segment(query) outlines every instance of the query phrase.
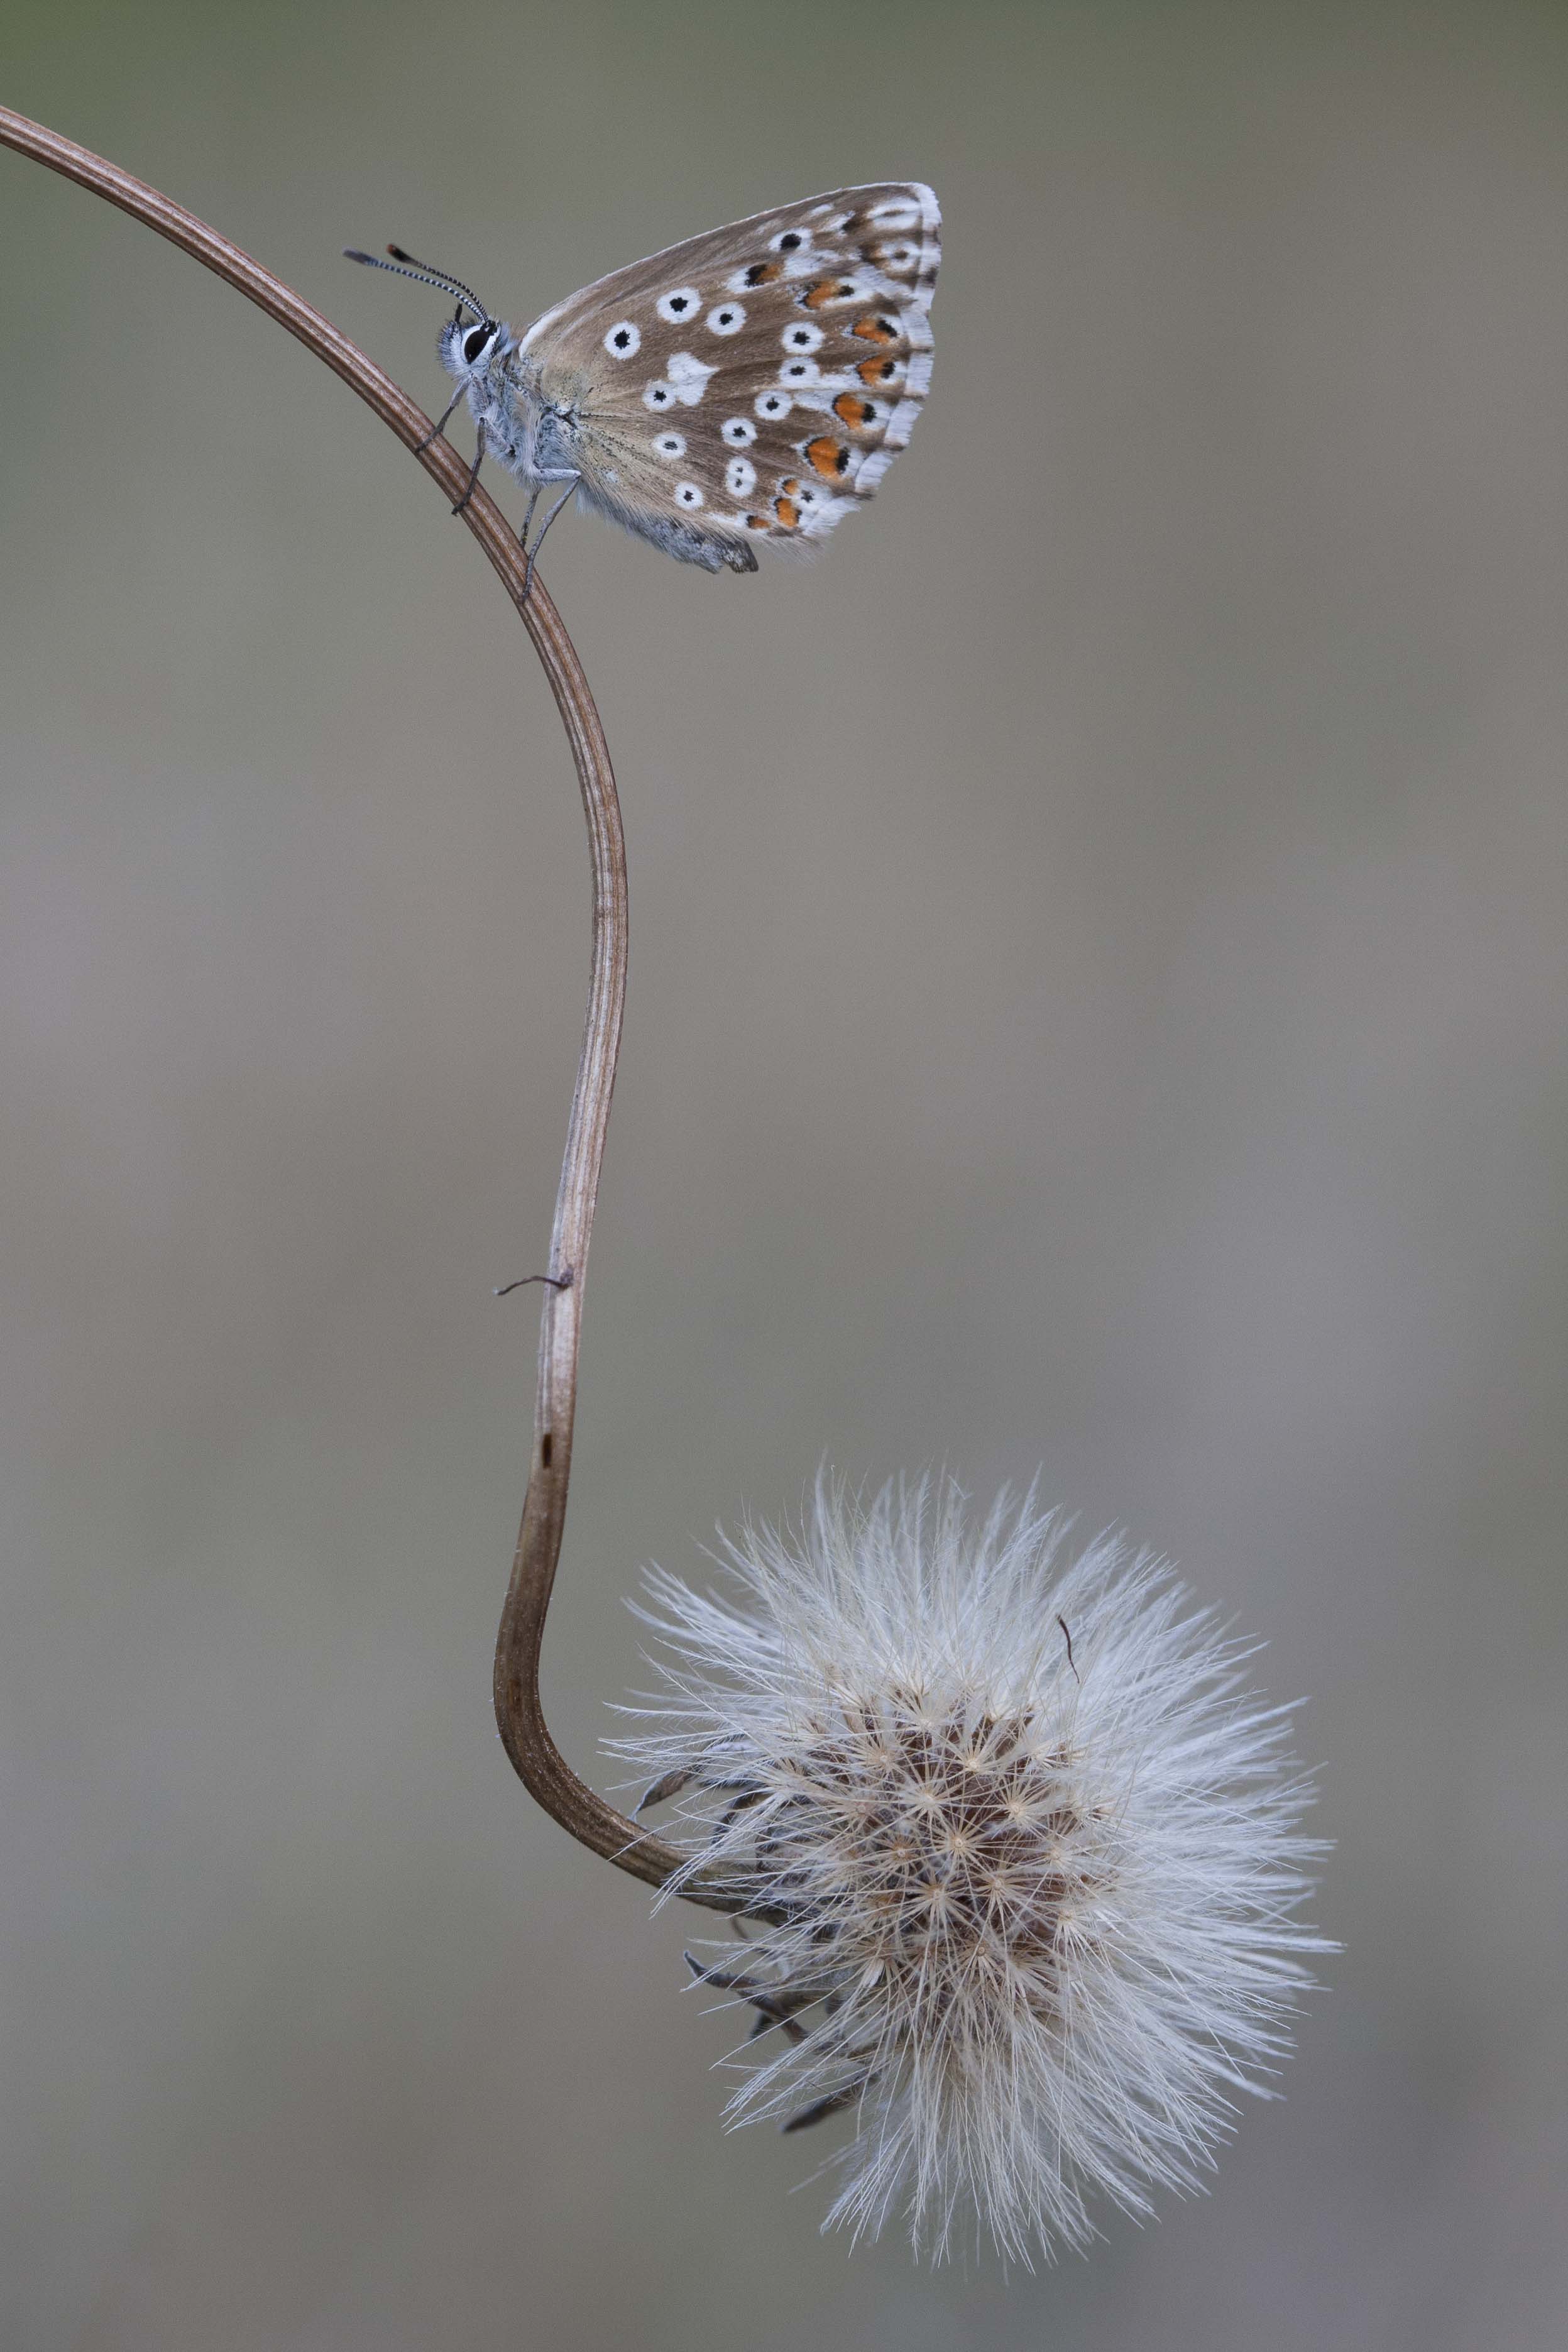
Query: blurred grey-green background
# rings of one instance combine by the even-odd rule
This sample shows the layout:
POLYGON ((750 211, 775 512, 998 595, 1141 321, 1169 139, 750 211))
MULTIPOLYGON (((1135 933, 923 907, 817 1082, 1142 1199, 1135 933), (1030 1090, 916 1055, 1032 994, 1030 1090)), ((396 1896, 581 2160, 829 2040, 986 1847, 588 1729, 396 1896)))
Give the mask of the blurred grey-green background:
POLYGON ((200 268, 84 193, 3 154, 4 2209, 0 2335, 16 2352, 1524 2351, 1562 2340, 1567 2286, 1563 1148, 1567 16, 1560 5, 8 5, 0 95, 120 161, 229 232, 337 319, 434 410, 441 305, 337 257, 393 236, 459 270, 518 324, 581 282, 664 243, 777 200, 891 174, 929 178, 947 215, 934 398, 872 511, 809 568, 716 582, 584 520, 562 521, 545 570, 595 682, 617 759, 632 845, 632 992, 586 1323, 577 1478, 546 1677, 558 1734, 590 1771, 607 1706, 643 1675, 624 1606, 640 1561, 699 1570, 717 1517, 789 1511, 822 1457, 871 1478, 947 1462, 979 1496, 1041 1469, 1085 1529, 1117 1521, 1269 1644, 1337 1843, 1317 1906, 1347 1948, 1305 2021, 1283 2104, 1246 2113, 1210 2196, 1106 2227, 1089 2261, 1005 2276, 988 2263, 921 2270, 819 2235, 813 2150, 717 2127, 727 2024, 682 1995, 681 1923, 534 1813, 505 1766, 488 1715, 488 1652, 521 1496, 536 1310, 489 1287, 542 1262, 586 971, 586 872, 575 786, 549 698, 524 636, 465 534, 392 439, 312 359, 200 268))

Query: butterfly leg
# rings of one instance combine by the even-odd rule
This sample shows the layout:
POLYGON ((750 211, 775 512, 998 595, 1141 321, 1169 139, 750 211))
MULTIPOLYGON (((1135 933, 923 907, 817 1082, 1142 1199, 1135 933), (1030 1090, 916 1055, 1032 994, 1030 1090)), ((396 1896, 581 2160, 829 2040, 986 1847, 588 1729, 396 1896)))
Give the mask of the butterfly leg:
POLYGON ((477 446, 465 487, 461 496, 450 510, 455 517, 465 509, 472 497, 486 449, 486 427, 481 420, 477 428, 477 446))
MULTIPOLYGON (((580 477, 574 471, 567 481, 567 486, 548 513, 534 540, 531 549, 527 546, 527 518, 523 528, 526 556, 524 592, 525 599, 529 591, 535 564, 545 538, 552 523, 561 512, 578 487, 580 477)), ((529 514, 531 518, 533 501, 530 501, 529 514)))
POLYGON ((464 388, 461 384, 432 429, 416 446, 413 454, 422 455, 442 434, 463 396, 464 388))

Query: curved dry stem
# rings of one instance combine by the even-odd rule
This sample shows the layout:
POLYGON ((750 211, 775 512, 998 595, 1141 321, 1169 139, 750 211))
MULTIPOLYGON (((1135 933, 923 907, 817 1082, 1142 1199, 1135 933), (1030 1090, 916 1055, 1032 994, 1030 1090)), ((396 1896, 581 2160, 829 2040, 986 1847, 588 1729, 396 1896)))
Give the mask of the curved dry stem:
MULTIPOLYGON (((544 1720, 538 1688, 539 1650, 563 1533, 571 1455, 584 1278, 622 1027, 627 957, 627 881, 619 802, 603 730, 576 651, 537 574, 529 586, 519 541, 485 491, 476 488, 462 516, 512 598, 545 668, 564 724, 580 784, 592 868, 592 964, 588 1010, 555 1215, 549 1271, 570 1281, 544 1287, 531 1464, 517 1552, 500 1624, 495 1670, 496 1708, 501 1737, 516 1770, 537 1801, 580 1843, 650 1885, 662 1885, 685 1859, 676 1848, 640 1829, 580 1780, 559 1753, 544 1720)), ((198 259, 289 331, 371 406, 455 503, 465 490, 468 467, 413 402, 329 321, 247 254, 179 205, 106 160, 13 111, 0 107, 0 142, 102 196, 198 259)), ((689 1881, 681 1890, 689 1899, 721 1910, 739 1907, 724 1888, 689 1881)))

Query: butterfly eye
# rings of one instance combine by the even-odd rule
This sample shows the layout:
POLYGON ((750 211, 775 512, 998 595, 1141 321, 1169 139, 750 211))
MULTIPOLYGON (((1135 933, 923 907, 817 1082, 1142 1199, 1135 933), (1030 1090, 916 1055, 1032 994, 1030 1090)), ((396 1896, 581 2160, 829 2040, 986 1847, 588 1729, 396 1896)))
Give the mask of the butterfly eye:
POLYGON ((641 341, 640 331, 633 322, 623 320, 613 325, 602 338, 603 347, 613 358, 623 359, 632 356, 638 351, 641 341))
POLYGON ((462 346, 464 359, 470 367, 477 363, 492 340, 494 329, 486 324, 474 329, 465 337, 462 346))

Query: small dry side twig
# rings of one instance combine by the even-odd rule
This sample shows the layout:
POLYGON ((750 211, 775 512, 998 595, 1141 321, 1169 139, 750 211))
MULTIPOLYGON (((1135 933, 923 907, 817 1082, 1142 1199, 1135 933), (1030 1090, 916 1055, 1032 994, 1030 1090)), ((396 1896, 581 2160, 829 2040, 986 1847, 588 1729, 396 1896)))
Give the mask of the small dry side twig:
MULTIPOLYGON (((644 1831, 607 1803, 571 1769, 549 1733, 538 1689, 540 1646, 563 1534, 571 1456, 584 1280, 622 1027, 627 962, 627 882, 623 831, 607 743, 581 664, 552 602, 536 574, 530 584, 517 537, 483 488, 476 488, 462 515, 513 600, 545 669, 564 724, 580 784, 592 871, 592 955, 586 1022, 558 1195, 542 1312, 531 1462, 516 1556, 500 1622, 495 1668, 496 1712, 503 1743, 521 1780, 542 1807, 585 1846, 653 1885, 662 1885, 684 1860, 677 1848, 644 1831)), ((318 311, 237 247, 181 206, 111 163, 19 114, 0 107, 0 142, 99 194, 202 262, 291 332, 370 405, 455 503, 465 488, 468 468, 413 402, 318 311)), ((738 1907, 737 1897, 720 1885, 688 1879, 679 1891, 689 1899, 723 1911, 738 1907)))

